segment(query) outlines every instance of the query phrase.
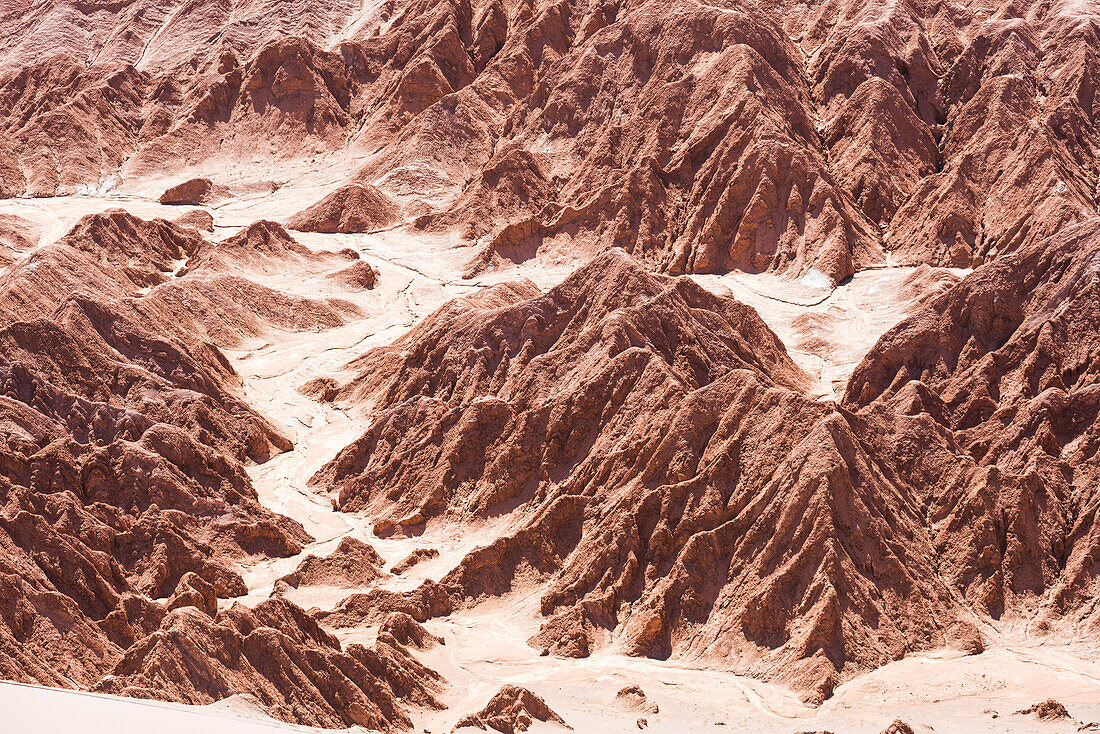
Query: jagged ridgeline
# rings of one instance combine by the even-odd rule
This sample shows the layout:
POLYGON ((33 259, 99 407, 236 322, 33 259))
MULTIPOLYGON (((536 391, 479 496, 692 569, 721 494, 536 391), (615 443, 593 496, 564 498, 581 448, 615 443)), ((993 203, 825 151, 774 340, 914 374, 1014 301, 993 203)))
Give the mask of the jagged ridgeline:
MULTIPOLYGON (((552 691, 494 672, 460 697, 473 672, 446 644, 482 609, 509 617, 512 651, 577 671, 607 653, 762 678, 814 708, 845 683, 913 654, 949 649, 972 655, 1007 639, 1100 649, 1100 345, 1100 181, 1100 10, 1077 0, 385 0, 29 0, 0 7, 0 679, 201 705, 245 695, 283 723, 405 731, 461 700, 446 725, 522 729, 536 721, 567 726, 576 710, 552 691), (827 326, 846 317, 861 333, 843 359, 828 353, 827 326), (890 274, 876 290, 843 290, 871 270, 890 274)), ((606 705, 626 717, 665 715, 639 686, 616 680, 606 705)), ((1020 714, 1068 719, 1060 703, 1044 702, 1020 714)))

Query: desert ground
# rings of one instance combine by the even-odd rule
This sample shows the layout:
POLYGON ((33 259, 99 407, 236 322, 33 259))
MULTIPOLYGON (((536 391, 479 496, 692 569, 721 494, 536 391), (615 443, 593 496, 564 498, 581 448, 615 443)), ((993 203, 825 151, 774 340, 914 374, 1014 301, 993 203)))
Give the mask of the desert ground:
POLYGON ((868 733, 1100 731, 1100 7, 1076 0, 0 0, 0 710, 0 731, 480 731, 868 733))
MULTIPOLYGON (((919 732, 1069 732, 1100 718, 1100 669, 1093 646, 1054 642, 1029 633, 1026 624, 982 625, 986 650, 977 656, 949 650, 917 653, 846 682, 822 706, 806 706, 797 691, 699 663, 649 660, 602 650, 581 661, 542 656, 525 642, 541 624, 536 604, 542 588, 536 584, 425 624, 447 643, 419 655, 448 681, 443 711, 413 711, 415 731, 450 732, 462 713, 478 709, 502 684, 517 683, 539 693, 577 732, 636 732, 640 715, 652 731, 786 732, 820 730, 875 734, 899 718, 919 732), (1014 713, 1049 697, 1063 702, 1077 721, 1041 721, 1014 713), (627 685, 640 685, 660 712, 642 714, 615 706, 615 693, 627 685)), ((460 273, 469 248, 446 237, 431 237, 397 228, 370 234, 295 233, 296 238, 314 250, 354 249, 379 272, 379 287, 353 296, 363 315, 339 327, 315 332, 269 334, 226 352, 243 381, 245 399, 292 438, 294 448, 248 470, 263 506, 299 521, 315 539, 297 555, 240 566, 249 595, 220 603, 255 603, 269 597, 275 580, 294 569, 306 555, 328 556, 344 536, 367 541, 392 565, 420 546, 436 548, 440 553, 403 574, 377 580, 376 586, 408 592, 425 579, 441 577, 475 547, 486 545, 509 530, 507 516, 477 524, 437 521, 412 538, 376 538, 371 514, 338 512, 328 497, 309 485, 308 479, 361 431, 370 411, 357 414, 304 396, 297 388, 315 377, 350 377, 349 364, 373 347, 389 344, 447 301, 507 280, 528 278, 547 291, 572 272, 578 262, 533 262, 463 280, 460 273)), ((894 266, 885 262, 832 289, 765 273, 693 276, 705 288, 751 305, 782 340, 797 364, 813 377, 816 400, 833 401, 851 371, 884 332, 907 316, 918 300, 945 280, 964 277, 968 270, 949 269, 906 290, 919 266, 894 266)), ((270 720, 246 694, 205 706, 186 706, 4 683, 0 687, 13 731, 188 731, 199 725, 209 731, 315 731, 270 720)), ((174 217, 179 209, 159 204, 151 193, 60 197, 2 202, 0 210, 34 222, 42 233, 39 246, 56 240, 86 214, 119 207, 143 218, 174 217)), ((314 193, 308 186, 298 194, 246 195, 212 207, 215 237, 224 236, 253 221, 306 207, 314 193)), ((306 297, 349 295, 329 286, 321 273, 303 280, 295 272, 247 272, 249 277, 276 290, 306 297)), ((289 591, 285 596, 303 608, 330 609, 357 588, 313 586, 289 591)), ((351 629, 339 634, 344 643, 369 641, 375 631, 351 629)), ((535 721, 533 730, 559 731, 559 725, 535 721)))

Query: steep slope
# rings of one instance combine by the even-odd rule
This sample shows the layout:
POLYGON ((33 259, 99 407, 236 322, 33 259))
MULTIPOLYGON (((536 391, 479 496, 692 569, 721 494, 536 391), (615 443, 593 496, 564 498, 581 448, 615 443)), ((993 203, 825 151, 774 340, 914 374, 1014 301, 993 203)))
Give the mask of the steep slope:
POLYGON ((1095 357, 1097 265, 1100 261, 1100 220, 1092 219, 1055 237, 988 265, 930 303, 927 308, 885 335, 852 377, 846 398, 879 437, 875 450, 892 458, 924 495, 943 576, 965 598, 993 617, 1035 617, 1048 630, 1062 619, 1078 625, 1079 630, 1096 630, 1097 543, 1096 438, 1098 364, 1095 357))
POLYGON ((0 106, 12 112, 0 121, 0 152, 10 192, 37 195, 107 189, 191 167, 219 172, 226 162, 266 166, 292 179, 302 161, 361 162, 346 184, 373 186, 399 202, 426 229, 456 231, 479 247, 468 272, 544 256, 625 247, 650 267, 673 273, 773 270, 831 285, 891 254, 897 262, 967 267, 1044 239, 1063 226, 1096 215, 1096 51, 1100 16, 1075 1, 974 3, 967 0, 805 0, 591 3, 404 0, 376 5, 254 2, 76 3, 38 0, 30 12, 9 9, 0 42, 0 106))
POLYGON ((916 495, 881 470, 862 444, 848 414, 802 396, 806 379, 753 310, 729 298, 718 298, 686 279, 648 275, 626 255, 614 250, 592 261, 544 296, 523 284, 494 289, 442 308, 392 347, 371 351, 357 364, 363 375, 343 389, 345 399, 369 402, 375 418, 369 430, 314 477, 315 484, 333 491, 342 510, 373 510, 376 534, 415 533, 437 516, 471 521, 511 512, 516 530, 471 553, 441 581, 441 590, 458 604, 546 580, 540 609, 548 619, 531 643, 561 655, 582 656, 608 642, 633 655, 698 657, 758 676, 787 680, 820 701, 841 680, 907 653, 972 637, 930 561, 932 545, 916 495))
POLYGON ((1100 13, 1077 2, 980 3, 963 1, 891 2, 876 0, 781 1, 772 3, 789 34, 798 39, 808 58, 808 73, 826 130, 834 172, 872 220, 884 227, 883 245, 902 262, 968 267, 1053 235, 1063 226, 1096 215, 1095 159, 1097 154, 1096 57, 1100 13), (938 152, 928 146, 934 138, 938 152))
POLYGON ((371 730, 407 730, 412 724, 401 701, 439 708, 434 695, 443 685, 439 676, 413 659, 401 646, 381 639, 370 648, 352 644, 343 649, 336 639, 321 629, 307 613, 284 600, 272 599, 249 609, 237 604, 212 616, 190 606, 167 612, 154 633, 134 644, 108 677, 96 686, 97 691, 198 704, 210 703, 244 690, 257 697, 274 717, 290 722, 330 728, 361 726, 371 730))
POLYGON ((287 221, 287 227, 297 231, 332 233, 356 233, 369 232, 394 224, 400 220, 401 213, 395 202, 373 186, 352 184, 336 190, 320 201, 295 215, 287 221))
POLYGON ((555 199, 501 231, 491 231, 489 245, 499 257, 512 260, 532 256, 543 240, 563 232, 590 246, 621 246, 671 272, 718 272, 733 268, 790 270, 799 275, 814 267, 835 283, 851 274, 856 263, 875 259, 875 235, 832 181, 814 126, 808 92, 798 74, 798 53, 754 3, 743 2, 715 8, 695 3, 644 3, 623 8, 611 22, 598 16, 579 31, 573 46, 536 84, 534 94, 506 118, 505 135, 535 155, 546 178, 557 182, 555 199))
MULTIPOLYGON (((345 649, 298 607, 278 599, 254 611, 234 608, 218 613, 218 600, 248 593, 238 568, 245 562, 296 555, 312 540, 299 523, 263 508, 245 470, 245 462, 263 462, 292 447, 289 440, 242 399, 241 380, 224 355, 204 335, 232 344, 280 329, 321 328, 344 322, 323 303, 287 297, 236 276, 179 276, 181 262, 201 255, 210 245, 191 230, 114 211, 82 219, 71 232, 0 274, 0 585, 0 673, 5 679, 196 703, 249 692, 283 721, 338 727, 359 724, 381 729, 409 727, 405 705, 434 706, 440 678, 408 657, 397 643, 345 649), (273 304, 299 313, 289 324, 269 312, 273 304)), ((243 250, 244 235, 225 248, 231 253, 243 250)))

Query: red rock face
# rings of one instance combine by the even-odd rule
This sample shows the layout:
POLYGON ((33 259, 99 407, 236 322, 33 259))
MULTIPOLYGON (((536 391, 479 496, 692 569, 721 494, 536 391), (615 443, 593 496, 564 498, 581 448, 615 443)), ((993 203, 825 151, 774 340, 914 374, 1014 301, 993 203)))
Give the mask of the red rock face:
POLYGON ((1094 300, 1100 237, 1096 219, 1066 230, 1063 234, 982 268, 884 336, 852 376, 845 400, 869 422, 891 432, 878 450, 895 458, 929 507, 929 520, 942 528, 934 539, 949 583, 996 618, 1046 597, 1051 600, 1047 621, 1095 624, 1095 611, 1086 600, 1095 594, 1097 581, 1096 464, 1094 453, 1097 405, 1092 395, 1097 366, 1091 348, 1097 315, 1094 300))
POLYGON ((168 612, 155 632, 132 645, 111 673, 96 686, 96 691, 147 698, 166 699, 196 704, 210 703, 244 690, 257 697, 274 716, 285 721, 329 728, 360 726, 373 730, 406 730, 411 724, 399 698, 427 707, 440 708, 435 696, 442 684, 439 676, 410 657, 401 646, 382 639, 370 648, 352 644, 343 649, 338 641, 319 627, 307 613, 283 600, 271 599, 250 610, 237 604, 212 617, 191 606, 168 612), (188 659, 189 664, 181 667, 180 659, 188 659))
POLYGON ((352 184, 336 190, 322 200, 291 218, 287 223, 290 228, 298 231, 332 233, 358 233, 375 231, 397 223, 401 217, 400 209, 395 202, 373 186, 352 184))
POLYGON ((635 655, 705 657, 754 675, 786 679, 819 700, 839 681, 920 647, 954 645, 980 652, 981 639, 966 617, 975 608, 995 619, 1019 616, 1048 599, 1047 628, 1078 629, 1095 623, 1097 537, 1093 461, 1092 344, 1097 227, 1092 221, 991 264, 934 297, 914 316, 886 334, 853 374, 844 403, 835 407, 805 398, 803 376, 751 309, 703 291, 689 281, 648 275, 625 255, 602 255, 544 296, 525 283, 498 288, 443 308, 390 348, 375 350, 359 361, 363 375, 342 390, 345 400, 374 399, 374 425, 313 479, 334 492, 343 509, 373 509, 377 534, 414 533, 433 517, 480 518, 514 510, 524 527, 470 553, 441 583, 451 605, 507 592, 533 573, 548 582, 541 599, 546 622, 530 644, 563 656, 583 656, 608 643, 635 655))
POLYGON ((670 273, 773 269, 801 276, 814 269, 835 283, 891 253, 895 261, 968 267, 1053 235, 1061 227, 1095 215, 1095 19, 1071 4, 995 3, 995 9, 955 0, 897 6, 884 0, 786 0, 721 3, 538 4, 462 3, 404 0, 361 14, 355 3, 290 4, 198 2, 141 10, 124 3, 85 8, 83 22, 50 2, 15 19, 0 44, 0 108, 13 110, 0 124, 4 192, 42 194, 113 185, 116 176, 162 173, 166 161, 191 164, 214 158, 293 160, 351 147, 367 160, 356 180, 426 207, 421 225, 455 230, 482 245, 470 272, 547 253, 624 247, 650 266, 670 273), (67 28, 64 43, 46 43, 67 28))
POLYGON ((345 388, 345 397, 375 396, 380 413, 370 430, 318 474, 314 481, 336 492, 342 509, 383 508, 376 533, 413 532, 434 516, 482 517, 520 507, 527 527, 471 554, 441 582, 452 595, 474 599, 511 590, 520 567, 551 581, 541 603, 548 621, 531 643, 562 655, 583 656, 610 639, 631 654, 700 656, 723 660, 744 671, 827 689, 845 676, 897 657, 914 644, 939 647, 957 635, 949 593, 928 562, 931 540, 908 495, 884 477, 866 451, 850 415, 803 397, 804 376, 752 310, 733 300, 715 297, 688 280, 648 275, 625 254, 610 253, 593 261, 546 295, 533 297, 528 285, 447 306, 390 349, 374 351, 362 360, 363 377, 345 388), (889 533, 860 532, 866 526, 893 528, 889 533))
MULTIPOLYGON (((203 704, 249 691, 282 720, 323 726, 408 727, 406 705, 437 706, 438 677, 403 651, 435 642, 418 623, 538 583, 542 621, 528 642, 543 653, 579 658, 605 647, 635 655, 692 659, 792 685, 818 703, 839 683, 912 652, 950 645, 977 653, 985 643, 970 619, 1015 621, 1040 608, 1036 629, 1095 640, 1100 623, 1098 363, 1100 19, 1088 3, 982 0, 736 0, 652 2, 390 0, 365 9, 360 2, 42 0, 0 10, 0 199, 100 192, 210 167, 325 173, 333 190, 303 212, 278 211, 292 230, 344 235, 400 226, 469 246, 465 277, 528 262, 587 263, 546 293, 529 281, 504 282, 443 306, 397 341, 356 359, 349 384, 320 375, 302 391, 340 409, 369 406, 361 436, 338 452, 311 481, 344 512, 370 513, 377 536, 413 536, 441 518, 459 526, 508 515, 508 529, 437 579, 404 593, 369 586, 387 573, 371 546, 344 542, 330 558, 307 557, 281 584, 357 588, 333 609, 308 613, 277 597, 250 609, 223 601, 247 592, 236 563, 296 555, 310 539, 300 524, 263 508, 244 468, 292 448, 288 438, 252 408, 225 353, 270 332, 321 331, 364 314, 347 301, 284 295, 250 278, 295 273, 361 292, 379 285, 379 273, 352 252, 315 252, 267 219, 217 243, 198 234, 211 220, 145 221, 116 210, 86 217, 58 241, 39 247, 36 227, 10 214, 0 219, 0 677, 203 704), (783 344, 751 307, 706 290, 686 275, 759 271, 834 287, 860 270, 898 263, 919 266, 902 286, 913 311, 859 362, 839 403, 819 401, 783 344), (342 646, 327 630, 380 624, 375 647, 342 646)), ((506 689, 468 723, 515 728, 553 713, 527 690, 506 689)), ((208 171, 167 190, 161 202, 199 205, 232 194, 208 171)), ((813 352, 815 325, 808 315, 793 346, 813 352)), ((391 568, 408 574, 428 549, 391 568)))
POLYGON ((198 178, 185 181, 170 188, 163 193, 159 200, 161 204, 180 205, 190 205, 195 206, 206 203, 211 203, 215 195, 215 186, 209 179, 198 178))
MULTIPOLYGON (((208 335, 225 344, 275 329, 318 328, 343 322, 325 304, 287 297, 238 277, 211 275, 178 276, 180 261, 199 258, 199 269, 213 267, 205 241, 192 230, 115 211, 87 217, 57 243, 44 246, 0 275, 0 422, 4 426, 0 452, 0 673, 6 679, 202 704, 244 691, 257 696, 273 715, 287 721, 333 727, 359 724, 377 729, 408 726, 404 705, 434 706, 439 677, 407 656, 397 641, 344 649, 301 609, 276 599, 251 610, 235 607, 219 613, 218 600, 247 593, 236 563, 298 554, 311 538, 298 523, 262 508, 242 462, 264 462, 291 443, 240 398, 240 379, 208 335), (267 310, 296 313, 289 321, 267 310), (222 330, 202 326, 222 322, 222 330)), ((227 253, 255 253, 267 241, 251 228, 223 245, 227 253)), ((315 254, 294 243, 299 257, 315 254)))
POLYGON ((12 215, 0 215, 0 266, 6 266, 31 249, 36 244, 38 237, 37 228, 30 222, 20 217, 12 215))
POLYGON ((26 187, 26 180, 19 161, 8 140, 0 139, 0 199, 22 195, 26 187))

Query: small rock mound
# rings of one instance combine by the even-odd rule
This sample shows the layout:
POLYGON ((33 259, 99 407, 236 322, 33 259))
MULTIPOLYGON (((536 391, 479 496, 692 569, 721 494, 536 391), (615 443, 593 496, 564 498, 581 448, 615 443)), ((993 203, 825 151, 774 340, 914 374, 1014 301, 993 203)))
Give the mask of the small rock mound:
POLYGON ((401 561, 396 564, 390 569, 391 573, 398 575, 403 574, 414 566, 425 560, 431 559, 439 556, 439 550, 432 548, 418 548, 413 551, 401 561))
POLYGON ((465 716, 456 724, 455 729, 473 727, 485 730, 490 728, 508 734, 526 731, 534 720, 556 723, 566 728, 571 729, 560 716, 551 710, 543 699, 525 688, 509 684, 502 687, 498 693, 478 713, 465 716))
POLYGON ((316 619, 328 627, 342 629, 383 622, 393 612, 403 612, 419 622, 452 613, 457 605, 451 589, 427 579, 412 591, 399 592, 375 587, 361 593, 353 593, 339 603, 332 611, 315 613, 316 619))
POLYGON ((161 204, 174 205, 190 205, 195 206, 212 201, 215 197, 224 193, 221 187, 215 186, 211 180, 206 178, 195 178, 183 182, 166 190, 161 196, 159 200, 161 204))
POLYGON ((659 709, 658 705, 654 702, 648 699, 641 687, 632 684, 621 689, 616 695, 616 703, 621 707, 628 710, 654 714, 658 713, 659 709))
POLYGON ((302 586, 331 586, 351 588, 367 584, 383 575, 381 568, 384 561, 373 547, 355 538, 349 536, 342 539, 334 552, 329 556, 322 558, 312 555, 307 556, 294 571, 275 582, 277 591, 283 585, 295 588, 302 586))
POLYGON ((300 394, 310 397, 321 402, 331 402, 335 400, 339 391, 339 383, 334 379, 327 377, 318 377, 310 380, 300 386, 298 390, 300 394))
POLYGON ((193 572, 189 571, 183 575, 178 583, 174 592, 167 605, 166 610, 170 611, 187 606, 195 607, 212 617, 217 614, 217 594, 213 585, 193 572))
POLYGON ((378 273, 368 262, 358 261, 349 266, 326 276, 328 280, 332 281, 351 291, 361 291, 373 289, 377 285, 378 273))
POLYGON ((906 723, 900 720, 894 720, 881 734, 914 734, 912 727, 906 723))
POLYGON ((180 226, 190 227, 199 231, 210 232, 214 232, 214 219, 210 213, 202 209, 192 209, 174 220, 174 223, 180 226))
POLYGON ((386 227, 401 220, 401 213, 398 204, 372 185, 350 184, 336 190, 315 204, 293 216, 287 223, 288 228, 300 231, 326 233, 364 233, 386 227))
POLYGON ((398 644, 415 647, 422 650, 445 644, 443 638, 433 635, 409 614, 397 611, 389 614, 382 623, 378 635, 389 635, 398 644))
POLYGON ((317 272, 354 260, 359 256, 352 251, 314 251, 298 242, 278 223, 267 220, 259 220, 243 228, 232 236, 216 243, 204 243, 200 251, 189 262, 181 274, 185 274, 199 270, 218 271, 231 271, 244 270, 250 272, 283 273, 292 262, 299 273, 317 272))
POLYGON ((1039 719, 1049 721, 1067 719, 1071 717, 1064 705, 1054 699, 1049 699, 1035 704, 1025 709, 1015 712, 1016 715, 1029 715, 1039 719))

